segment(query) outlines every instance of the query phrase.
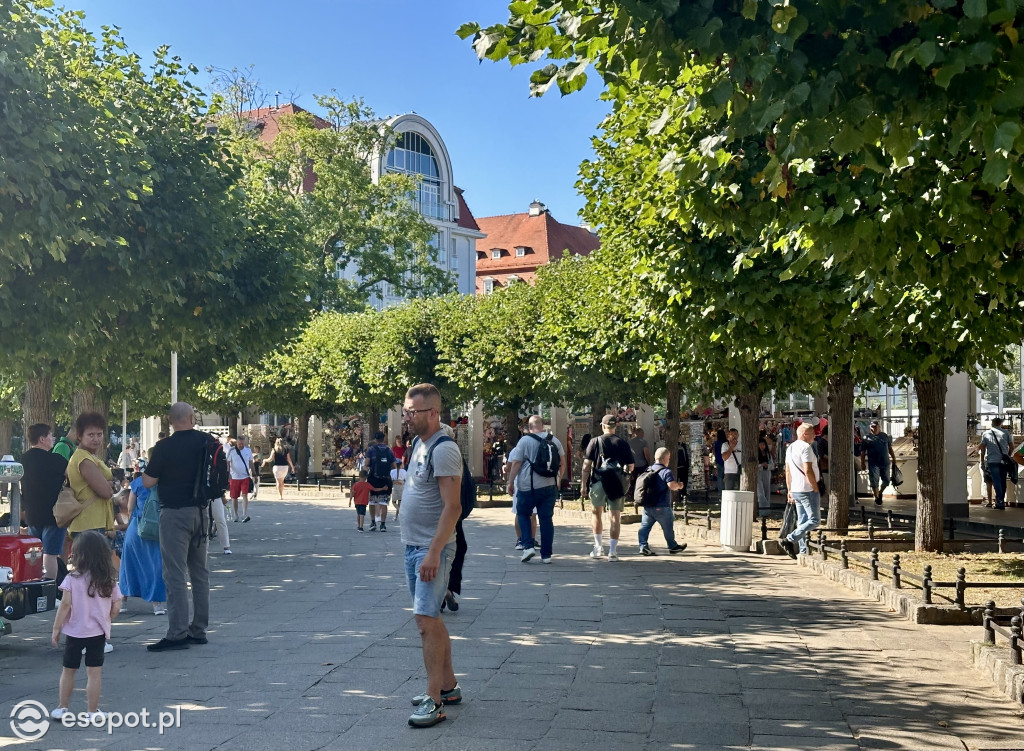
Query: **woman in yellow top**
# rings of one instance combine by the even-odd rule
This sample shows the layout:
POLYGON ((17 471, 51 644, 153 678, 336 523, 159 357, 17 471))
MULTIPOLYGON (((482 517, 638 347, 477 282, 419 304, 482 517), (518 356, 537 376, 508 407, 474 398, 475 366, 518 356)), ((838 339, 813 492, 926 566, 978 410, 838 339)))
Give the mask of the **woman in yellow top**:
POLYGON ((78 448, 72 455, 67 468, 68 481, 77 501, 83 504, 89 504, 70 524, 68 529, 73 538, 85 530, 95 530, 112 538, 115 534, 112 498, 114 490, 111 472, 99 455, 102 449, 104 435, 107 429, 107 420, 100 413, 88 412, 79 416, 76 422, 76 429, 79 440, 78 448))

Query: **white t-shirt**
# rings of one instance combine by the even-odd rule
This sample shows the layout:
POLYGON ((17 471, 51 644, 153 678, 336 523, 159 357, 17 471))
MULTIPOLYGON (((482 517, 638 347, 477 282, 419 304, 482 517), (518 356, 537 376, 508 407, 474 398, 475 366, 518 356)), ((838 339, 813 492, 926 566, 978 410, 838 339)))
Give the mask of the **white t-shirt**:
POLYGON ((724 460, 723 464, 724 468, 724 474, 739 474, 741 470, 740 460, 741 456, 741 452, 738 445, 737 445, 728 458, 724 460))
POLYGON ((236 447, 225 447, 227 450, 227 458, 229 466, 230 478, 236 480, 242 480, 250 477, 249 468, 251 464, 253 456, 252 450, 247 446, 239 451, 236 447))
POLYGON ((813 492, 817 489, 812 486, 805 473, 805 464, 809 462, 812 466, 816 482, 820 481, 820 472, 815 454, 812 445, 801 440, 797 440, 790 444, 786 453, 786 461, 790 471, 790 492, 813 492))
POLYGON ((403 467, 391 470, 390 475, 392 482, 392 499, 396 501, 401 501, 405 483, 407 472, 403 467))

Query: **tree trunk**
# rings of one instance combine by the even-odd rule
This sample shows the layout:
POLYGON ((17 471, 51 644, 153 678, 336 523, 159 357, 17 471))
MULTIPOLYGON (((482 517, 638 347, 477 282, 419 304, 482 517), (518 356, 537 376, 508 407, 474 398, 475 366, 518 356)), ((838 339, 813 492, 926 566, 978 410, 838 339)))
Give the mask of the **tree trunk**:
POLYGON ((53 414, 52 383, 52 375, 47 374, 40 377, 30 379, 27 381, 22 403, 23 418, 26 436, 28 427, 34 424, 42 423, 54 426, 53 414))
POLYGON ((920 432, 918 455, 918 494, 915 539, 915 552, 941 552, 943 547, 943 528, 944 434, 946 376, 932 369, 926 377, 913 379, 918 396, 920 432))
POLYGON ((296 474, 300 483, 304 483, 307 481, 308 471, 307 446, 308 448, 308 431, 310 416, 309 412, 304 412, 298 419, 296 434, 296 474))
MULTIPOLYGON (((681 391, 680 384, 674 380, 667 383, 666 396, 667 400, 665 445, 671 452, 670 467, 678 466, 678 453, 680 440, 680 397, 681 391)), ((678 498, 679 491, 672 491, 673 506, 678 498)), ((677 481, 687 482, 688 478, 676 477, 677 481)), ((652 435, 651 442, 655 439, 652 435)))
POLYGON ((73 390, 71 404, 71 420, 73 425, 81 413, 97 411, 96 406, 97 390, 95 386, 87 386, 86 388, 73 390))
POLYGON ((519 425, 519 408, 507 410, 505 417, 506 441, 510 451, 517 444, 521 436, 519 425))
POLYGON ((601 421, 605 413, 605 401, 600 398, 595 398, 591 404, 591 435, 595 438, 602 435, 601 421))
POLYGON ((849 505, 852 494, 853 472, 852 458, 853 454, 853 395, 854 385, 852 376, 845 372, 831 377, 828 382, 829 426, 829 454, 828 458, 829 476, 829 497, 827 527, 834 529, 846 529, 849 524, 849 505))
MULTIPOLYGON (((0 421, 0 456, 6 455, 11 453, 11 446, 13 433, 14 419, 4 419, 0 421)), ((27 432, 23 446, 24 449, 28 449, 27 440, 27 432)))
POLYGON ((740 490, 756 492, 758 467, 757 461, 758 429, 760 415, 761 393, 750 392, 736 397, 734 404, 740 410, 741 430, 741 442, 740 446, 741 460, 741 467, 740 490))

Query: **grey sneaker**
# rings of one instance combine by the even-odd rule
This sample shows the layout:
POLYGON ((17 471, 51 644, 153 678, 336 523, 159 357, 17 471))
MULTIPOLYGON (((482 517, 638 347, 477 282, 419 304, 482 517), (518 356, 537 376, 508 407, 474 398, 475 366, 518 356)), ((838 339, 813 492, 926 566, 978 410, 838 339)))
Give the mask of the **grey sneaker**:
MULTIPOLYGON (((443 705, 455 704, 459 704, 462 699, 461 687, 457 684, 454 688, 448 691, 441 691, 441 700, 443 705)), ((424 693, 413 697, 412 702, 413 706, 418 706, 430 698, 428 694, 424 693)))
POLYGON ((426 700, 418 705, 416 709, 409 719, 408 724, 413 727, 430 727, 439 723, 446 719, 446 715, 442 706, 438 706, 429 695, 426 700))

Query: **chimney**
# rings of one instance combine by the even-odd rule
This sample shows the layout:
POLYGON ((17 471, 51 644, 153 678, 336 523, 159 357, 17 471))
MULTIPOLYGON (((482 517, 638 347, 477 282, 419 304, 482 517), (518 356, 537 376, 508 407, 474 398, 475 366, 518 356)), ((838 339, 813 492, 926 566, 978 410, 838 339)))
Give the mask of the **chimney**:
POLYGON ((529 216, 539 216, 543 213, 546 213, 547 209, 545 204, 536 199, 529 205, 529 216))

